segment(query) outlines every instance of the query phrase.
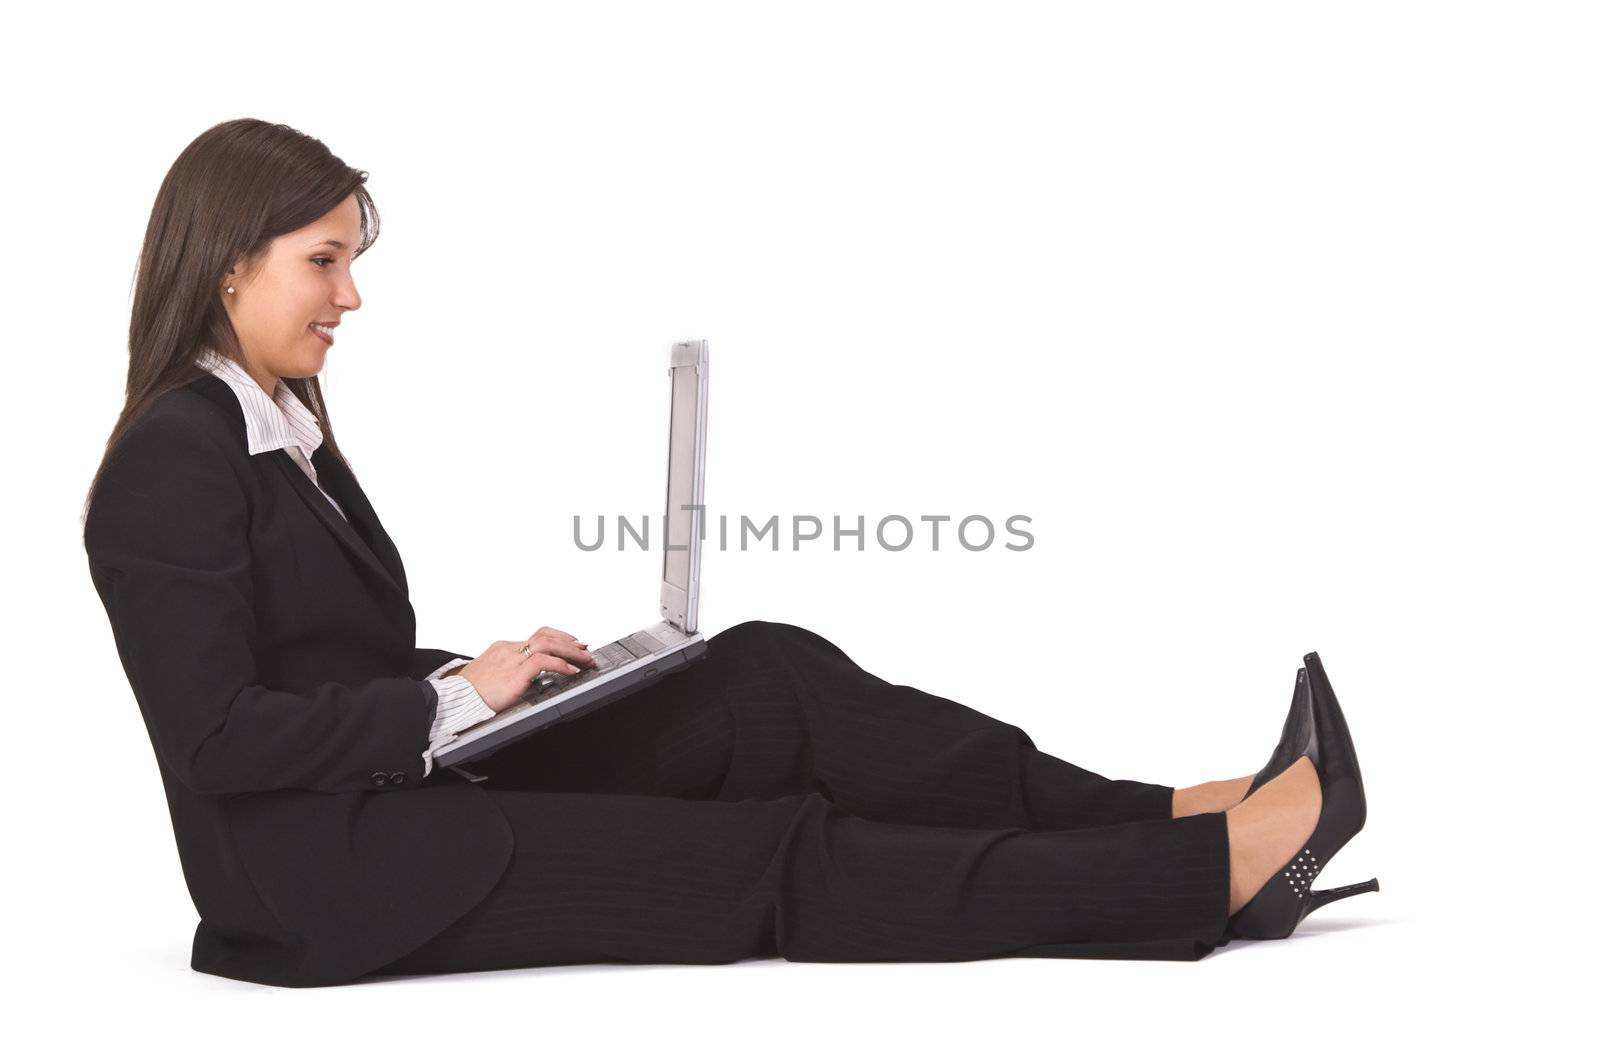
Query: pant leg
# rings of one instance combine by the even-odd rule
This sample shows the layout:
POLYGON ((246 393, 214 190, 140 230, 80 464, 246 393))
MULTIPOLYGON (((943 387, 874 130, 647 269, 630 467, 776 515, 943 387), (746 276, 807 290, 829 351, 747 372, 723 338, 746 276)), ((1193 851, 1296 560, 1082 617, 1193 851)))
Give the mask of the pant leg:
POLYGON ((835 645, 809 630, 780 622, 750 621, 712 636, 704 659, 633 695, 503 749, 472 768, 490 775, 490 788, 633 793, 733 802, 817 791, 855 816, 874 820, 952 827, 1052 830, 1171 818, 1172 786, 1105 777, 1038 750, 1023 729, 909 685, 894 685, 864 670, 835 645))
POLYGON ((955 961, 1006 955, 1196 960, 1223 941, 1229 891, 1226 818, 1216 813, 1060 831, 988 830, 891 823, 851 816, 818 792, 728 802, 649 795, 489 790, 515 831, 516 852, 500 882, 478 906, 433 939, 376 974, 431 973, 594 962, 711 964, 778 955, 792 961, 955 961))

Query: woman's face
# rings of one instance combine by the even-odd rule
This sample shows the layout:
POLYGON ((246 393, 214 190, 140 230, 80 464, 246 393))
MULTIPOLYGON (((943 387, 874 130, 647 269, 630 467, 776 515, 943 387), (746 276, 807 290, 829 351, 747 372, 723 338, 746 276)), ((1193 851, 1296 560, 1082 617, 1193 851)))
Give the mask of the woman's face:
POLYGON ((352 253, 360 238, 360 206, 354 193, 333 210, 310 225, 274 239, 254 268, 242 260, 225 277, 221 295, 242 348, 247 370, 270 396, 275 390, 279 378, 310 378, 321 372, 331 343, 313 329, 314 323, 336 328, 345 312, 356 310, 362 304, 351 275, 352 253))

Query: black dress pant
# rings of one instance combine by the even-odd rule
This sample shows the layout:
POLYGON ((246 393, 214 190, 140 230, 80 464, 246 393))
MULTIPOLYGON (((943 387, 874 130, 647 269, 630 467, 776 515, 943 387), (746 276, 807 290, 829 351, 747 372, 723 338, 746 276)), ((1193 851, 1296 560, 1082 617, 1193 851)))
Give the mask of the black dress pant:
POLYGON ((957 703, 865 672, 825 638, 793 625, 753 621, 714 635, 702 660, 625 699, 515 743, 468 768, 489 775, 484 786, 513 829, 516 853, 498 885, 481 903, 429 942, 376 974, 432 973, 595 962, 711 964, 778 955, 793 961, 950 961, 1012 955, 1196 960, 1224 941, 1229 895, 1228 837, 1223 813, 1171 818, 1172 786, 1108 779, 1037 750, 1024 731, 957 703))

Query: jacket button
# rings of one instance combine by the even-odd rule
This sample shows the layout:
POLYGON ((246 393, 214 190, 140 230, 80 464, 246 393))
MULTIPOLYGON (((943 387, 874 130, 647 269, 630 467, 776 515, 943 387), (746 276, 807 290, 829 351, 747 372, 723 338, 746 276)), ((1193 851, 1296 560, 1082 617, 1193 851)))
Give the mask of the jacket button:
POLYGON ((379 787, 385 786, 389 780, 388 775, 383 772, 374 772, 370 777, 372 784, 379 787))
POLYGON ((397 785, 402 784, 406 780, 406 776, 405 772, 396 771, 389 774, 389 783, 397 785))

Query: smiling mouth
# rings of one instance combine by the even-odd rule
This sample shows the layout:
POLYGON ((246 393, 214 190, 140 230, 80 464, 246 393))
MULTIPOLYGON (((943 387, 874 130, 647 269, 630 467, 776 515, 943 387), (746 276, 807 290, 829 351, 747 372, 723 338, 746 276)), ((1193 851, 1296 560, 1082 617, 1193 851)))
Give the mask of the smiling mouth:
POLYGON ((334 336, 330 330, 320 327, 316 324, 309 324, 308 329, 317 336, 331 346, 334 342, 334 336))

